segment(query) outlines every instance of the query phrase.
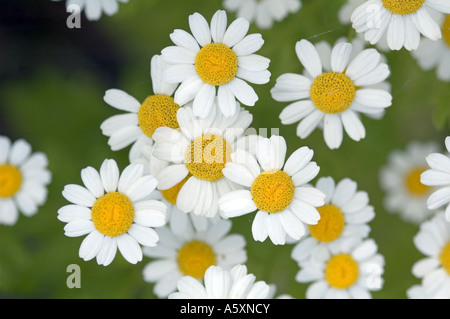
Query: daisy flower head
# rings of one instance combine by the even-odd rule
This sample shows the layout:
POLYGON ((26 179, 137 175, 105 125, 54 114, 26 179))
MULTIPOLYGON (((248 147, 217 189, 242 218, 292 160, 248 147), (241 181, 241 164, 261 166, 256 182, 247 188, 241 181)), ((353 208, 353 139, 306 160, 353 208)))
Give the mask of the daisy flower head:
POLYGON ((232 225, 230 221, 219 218, 208 218, 204 216, 195 216, 199 219, 203 219, 206 226, 203 230, 198 230, 188 217, 188 215, 178 210, 172 212, 173 216, 169 224, 156 230, 161 240, 156 247, 143 247, 144 256, 154 259, 143 268, 143 277, 146 282, 154 283, 154 293, 160 298, 166 297, 176 290, 178 280, 184 276, 190 276, 202 282, 206 270, 213 265, 229 270, 235 265, 245 263, 247 259, 245 238, 239 234, 229 234, 232 225))
POLYGON ((435 41, 428 39, 422 39, 417 50, 412 52, 413 57, 415 58, 422 69, 426 71, 436 68, 436 74, 438 79, 446 82, 450 82, 450 15, 448 14, 439 20, 442 32, 442 39, 435 41))
POLYGON ((427 168, 426 156, 438 150, 437 144, 433 142, 425 142, 413 141, 408 144, 404 150, 393 150, 389 155, 387 164, 380 169, 379 174, 380 185, 385 193, 384 200, 384 207, 391 213, 397 213, 403 220, 415 224, 419 224, 429 217, 434 212, 427 207, 427 200, 434 189, 421 183, 421 175, 427 168))
POLYGON ((117 89, 110 89, 105 92, 104 101, 114 108, 126 112, 126 113, 114 115, 102 122, 100 126, 102 133, 109 138, 108 143, 113 151, 122 149, 132 144, 130 151, 130 159, 139 156, 142 149, 153 143, 152 136, 157 127, 164 126, 174 128, 178 128, 178 124, 176 120, 176 112, 181 106, 174 102, 173 94, 177 85, 166 83, 162 78, 162 74, 166 65, 160 55, 156 55, 151 58, 150 69, 151 79, 154 94, 150 95, 141 103, 135 98, 124 91, 117 89))
POLYGON ((360 237, 356 236, 352 238, 339 239, 336 245, 318 246, 312 254, 315 257, 299 264, 300 269, 296 276, 296 280, 301 283, 311 283, 306 290, 306 299, 372 299, 371 292, 380 290, 383 285, 383 277, 385 263, 384 256, 378 253, 378 247, 375 241, 371 238, 363 239, 360 237))
POLYGON ((32 153, 32 148, 30 144, 23 139, 19 139, 13 142, 6 136, 0 136, 0 224, 9 225, 14 225, 17 221, 19 217, 19 212, 29 217, 35 215, 40 207, 46 202, 48 190, 47 186, 51 181, 51 172, 47 169, 48 163, 47 156, 41 152, 36 152, 32 153))
POLYGON ((369 197, 366 191, 358 190, 356 182, 348 178, 345 178, 336 183, 332 177, 320 177, 316 184, 316 188, 323 192, 326 196, 324 205, 317 208, 320 214, 320 218, 317 224, 309 225, 306 230, 306 234, 294 247, 290 256, 298 262, 308 259, 313 248, 322 245, 335 245, 341 238, 357 236, 363 238, 367 237, 371 230, 368 224, 375 216, 374 208, 369 203, 369 197))
POLYGON ((244 133, 252 121, 252 116, 248 111, 241 109, 232 116, 226 117, 219 111, 213 109, 205 119, 195 117, 192 107, 183 107, 177 113, 177 119, 180 126, 179 130, 172 129, 167 127, 161 127, 156 130, 152 138, 156 141, 153 153, 157 158, 170 162, 168 166, 162 169, 157 176, 159 190, 164 191, 178 185, 176 200, 176 205, 182 212, 210 217, 214 217, 218 211, 218 198, 239 186, 224 177, 223 170, 227 162, 231 161, 231 154, 238 149, 244 148, 246 144, 241 142, 246 139, 244 133))
MULTIPOLYGON (((84 10, 86 18, 91 21, 96 21, 100 19, 103 13, 109 16, 111 16, 117 13, 119 9, 119 3, 128 3, 129 0, 66 0, 66 10, 73 10, 74 6, 77 6, 76 12, 80 12, 84 10)), ((62 1, 60 0, 51 0, 54 1, 62 1)))
POLYGON ((247 19, 250 23, 254 22, 256 26, 262 29, 268 29, 272 27, 275 22, 280 22, 289 14, 298 12, 301 8, 302 4, 300 0, 224 0, 223 3, 224 8, 229 11, 236 12, 237 16, 247 19))
POLYGON ((434 210, 446 206, 445 214, 448 221, 450 221, 450 164, 450 135, 445 140, 445 145, 447 152, 446 154, 438 153, 431 153, 425 158, 429 168, 420 174, 420 182, 425 185, 434 187, 433 191, 427 200, 427 205, 430 210, 434 210))
POLYGON ((166 206, 159 200, 146 199, 156 189, 157 181, 152 175, 145 175, 143 165, 139 164, 130 164, 120 173, 116 161, 112 159, 106 159, 102 164, 99 171, 90 166, 82 169, 81 176, 84 186, 73 184, 66 185, 61 195, 72 204, 64 206, 58 210, 58 219, 66 224, 64 228, 65 235, 69 237, 77 237, 87 235, 82 242, 79 251, 79 256, 86 261, 96 258, 98 264, 106 266, 112 262, 118 249, 127 261, 134 264, 142 260, 143 253, 140 245, 147 246, 155 246, 160 238, 152 227, 162 227, 166 222, 166 206))
POLYGON ((192 35, 186 31, 178 29, 169 35, 175 45, 164 48, 161 53, 163 58, 169 65, 163 74, 168 83, 180 83, 174 95, 175 102, 179 104, 185 104, 192 101, 193 105, 194 115, 202 118, 206 117, 213 107, 217 95, 217 106, 225 116, 233 116, 238 110, 236 100, 247 106, 254 106, 258 97, 251 85, 247 83, 264 84, 268 82, 270 78, 269 66, 270 60, 256 53, 262 46, 264 42, 261 35, 256 33, 247 35, 249 28, 249 22, 243 18, 237 18, 227 28, 227 16, 224 10, 218 10, 213 16, 209 25, 206 19, 199 13, 195 13, 189 16, 189 24, 192 35))
POLYGON ((324 140, 330 149, 339 148, 343 140, 344 129, 351 139, 358 141, 364 138, 366 133, 364 126, 360 118, 360 113, 367 114, 378 113, 391 105, 392 97, 387 90, 374 87, 386 80, 390 73, 390 69, 386 63, 381 62, 382 55, 374 48, 364 49, 351 60, 352 44, 344 42, 338 43, 333 47, 330 57, 330 71, 323 71, 328 62, 322 62, 318 51, 312 43, 306 40, 299 40, 295 46, 296 54, 305 69, 305 75, 290 73, 283 74, 277 78, 275 85, 271 90, 272 98, 280 102, 293 102, 283 109, 279 116, 282 124, 287 125, 300 121, 297 127, 297 135, 302 139, 308 137, 318 126, 323 127, 324 140))
POLYGON ((170 299, 267 299, 270 293, 270 287, 265 281, 256 281, 256 276, 248 272, 246 265, 236 265, 228 271, 219 266, 212 265, 206 270, 203 283, 190 276, 184 276, 178 281, 177 288, 178 290, 167 297, 170 299))
POLYGON ((450 223, 447 222, 444 211, 438 211, 432 218, 422 223, 418 232, 413 240, 416 247, 425 257, 415 263, 412 268, 412 274, 421 280, 421 286, 425 295, 433 299, 450 299, 450 223))
POLYGON ((255 241, 265 241, 268 236, 275 245, 285 245, 287 235, 298 241, 305 233, 304 224, 317 224, 320 215, 316 207, 323 205, 325 196, 321 191, 307 184, 318 174, 320 168, 316 163, 311 161, 314 152, 307 147, 301 147, 289 156, 285 163, 285 159, 287 147, 283 136, 274 136, 259 140, 256 145, 256 157, 245 151, 239 151, 231 156, 235 159, 231 162, 227 163, 223 173, 229 179, 242 186, 243 189, 232 191, 222 196, 219 200, 221 216, 225 218, 231 218, 257 211, 252 224, 252 233, 255 241))
POLYGON ((450 14, 450 4, 448 0, 367 0, 353 11, 351 18, 353 28, 359 33, 364 33, 365 40, 372 44, 376 44, 386 34, 388 47, 392 50, 399 50, 404 48, 410 51, 418 48, 420 41, 421 35, 434 41, 438 40, 443 36, 437 22, 430 13, 434 11, 450 14))

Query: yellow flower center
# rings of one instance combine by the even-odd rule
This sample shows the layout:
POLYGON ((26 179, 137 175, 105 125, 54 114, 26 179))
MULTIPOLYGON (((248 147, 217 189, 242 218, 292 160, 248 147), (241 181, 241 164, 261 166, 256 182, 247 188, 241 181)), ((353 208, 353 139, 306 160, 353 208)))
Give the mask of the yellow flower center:
POLYGON ((406 186, 410 193, 414 195, 423 195, 429 191, 430 187, 421 183, 420 178, 421 174, 425 171, 425 169, 419 168, 411 170, 407 175, 406 178, 406 186))
POLYGON ((20 170, 16 167, 12 165, 8 164, 0 165, 0 197, 4 198, 13 196, 21 187, 22 177, 20 170))
POLYGON ((234 51, 224 44, 218 43, 211 43, 204 46, 197 54, 195 61, 195 69, 200 78, 206 83, 217 86, 225 84, 233 80, 236 75, 238 68, 238 59, 234 51))
POLYGON ((128 231, 132 224, 134 219, 134 208, 130 199, 125 195, 119 192, 110 192, 98 198, 91 209, 91 218, 96 229, 101 233, 107 236, 112 237, 120 236, 128 231))
POLYGON ((169 127, 175 129, 179 127, 176 116, 179 105, 175 103, 172 97, 165 95, 156 94, 148 97, 142 104, 138 113, 138 123, 144 134, 151 138, 155 130, 159 127, 169 127))
POLYGON ((193 240, 183 245, 181 249, 177 252, 177 260, 179 269, 181 273, 185 276, 190 276, 198 279, 202 279, 206 271, 210 266, 215 265, 216 261, 216 257, 212 248, 207 244, 201 241, 193 240))
POLYGON ((421 8, 425 1, 426 0, 382 0, 384 7, 394 14, 402 15, 406 15, 414 13, 421 8))
POLYGON ((450 273, 450 242, 448 242, 444 247, 441 252, 440 257, 440 261, 443 268, 449 275, 450 273))
POLYGON ((350 255, 346 254, 339 254, 330 258, 326 265, 325 270, 325 278, 330 286, 334 288, 341 289, 345 289, 353 285, 357 281, 359 274, 359 268, 357 263, 350 255))
POLYGON ((191 176, 191 175, 188 174, 183 180, 172 187, 168 189, 164 190, 161 190, 161 193, 164 199, 165 199, 170 203, 174 205, 176 205, 178 194, 182 187, 191 176))
POLYGON ((450 15, 447 15, 444 21, 442 29, 443 38, 446 44, 450 47, 450 15))
POLYGON ((320 214, 320 219, 316 225, 309 225, 310 234, 319 241, 324 242, 330 242, 338 238, 341 234, 343 230, 345 225, 345 221, 344 216, 342 212, 339 208, 334 205, 329 204, 317 208, 320 214))
POLYGON ((328 72, 317 77, 312 84, 310 93, 313 104, 320 110, 325 113, 336 114, 345 111, 353 102, 356 92, 356 88, 352 80, 345 75, 344 73, 328 72))
POLYGON ((186 150, 185 159, 186 166, 191 174, 197 178, 209 181, 216 181, 220 179, 224 176, 222 170, 225 166, 227 162, 231 160, 231 155, 232 149, 225 139, 218 135, 206 134, 196 138, 192 141, 190 147, 186 150))
POLYGON ((289 206, 294 196, 295 188, 294 184, 290 176, 282 170, 275 169, 262 172, 253 182, 250 189, 253 200, 258 209, 270 213, 277 213, 282 211, 289 206))

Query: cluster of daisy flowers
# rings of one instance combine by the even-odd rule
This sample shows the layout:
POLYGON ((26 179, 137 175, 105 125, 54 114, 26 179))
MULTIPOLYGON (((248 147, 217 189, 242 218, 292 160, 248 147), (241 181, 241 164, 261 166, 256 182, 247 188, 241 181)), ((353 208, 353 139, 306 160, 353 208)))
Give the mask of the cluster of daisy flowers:
MULTIPOLYGON (((257 53, 265 43, 260 33, 248 34, 251 21, 265 29, 301 8, 300 0, 229 0, 222 3, 227 10, 236 11, 237 18, 229 23, 226 11, 217 10, 209 21, 198 12, 188 17, 190 32, 176 28, 170 35, 173 45, 164 48, 150 60, 153 93, 141 102, 121 89, 108 89, 103 100, 121 113, 104 120, 100 128, 112 150, 119 151, 129 147, 129 163, 121 171, 115 159, 105 159, 99 168, 89 166, 80 171, 83 185, 67 184, 61 193, 69 203, 58 210, 58 219, 66 224, 63 229, 68 237, 85 236, 79 250, 79 258, 106 266, 112 263, 119 251, 125 260, 135 265, 146 257, 153 259, 143 269, 143 280, 154 284, 154 293, 159 298, 273 298, 272 286, 248 272, 245 236, 231 233, 233 218, 252 213, 250 232, 255 241, 269 241, 275 245, 293 244, 291 256, 299 268, 295 281, 308 284, 306 298, 372 298, 372 292, 382 289, 385 260, 371 234, 369 223, 375 218, 375 211, 366 192, 351 178, 336 180, 332 176, 319 177, 320 165, 313 160, 314 150, 304 146, 287 155, 288 146, 283 136, 263 136, 250 131, 253 120, 250 108, 257 104, 258 97, 253 86, 267 84, 271 78, 270 59, 257 53)), ((269 93, 276 102, 287 103, 279 117, 283 125, 297 124, 297 136, 304 140, 316 129, 322 130, 325 145, 331 149, 339 149, 346 135, 355 142, 366 137, 362 115, 379 120, 393 103, 388 80, 391 71, 381 50, 411 50, 424 70, 436 66, 439 79, 446 80, 450 70, 449 2, 445 0, 359 0, 350 2, 339 14, 342 23, 349 22, 360 36, 350 41, 341 38, 333 44, 299 39, 295 44, 295 53, 304 70, 301 74, 289 72, 279 75, 269 93), (384 41, 384 46, 366 47, 367 43, 377 45, 384 41), (431 51, 427 39, 436 44, 431 51)), ((405 153, 393 153, 387 166, 380 171, 382 187, 390 195, 385 198, 386 208, 408 221, 422 225, 413 243, 428 257, 414 265, 412 272, 423 282, 407 291, 409 297, 450 298, 450 225, 450 156, 439 153, 435 144, 410 144, 405 153), (445 212, 434 212, 446 204, 445 212)), ((17 207, 30 216, 45 199, 45 186, 50 180, 44 156, 29 156, 29 146, 3 139, 6 151, 0 151, 0 173, 1 220, 12 224, 17 217, 17 207), (29 190, 38 186, 40 191, 37 196, 29 190)), ((119 10, 117 1, 81 1, 91 19, 98 18, 103 10, 112 14, 119 10)), ((450 136, 445 142, 450 152, 450 136)))

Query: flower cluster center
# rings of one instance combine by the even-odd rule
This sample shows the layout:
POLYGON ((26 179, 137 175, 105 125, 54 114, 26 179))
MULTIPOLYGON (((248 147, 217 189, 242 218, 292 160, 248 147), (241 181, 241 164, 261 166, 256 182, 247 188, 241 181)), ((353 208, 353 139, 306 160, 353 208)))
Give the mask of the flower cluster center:
POLYGON ((91 218, 96 229, 101 233, 107 236, 112 237, 120 236, 128 231, 132 224, 134 219, 134 208, 130 199, 125 195, 119 192, 110 192, 98 198, 91 209, 91 218))
POLYGON ((179 269, 181 273, 185 276, 190 276, 198 279, 202 279, 206 271, 210 266, 215 265, 216 261, 216 257, 212 248, 207 244, 201 241, 193 240, 183 245, 177 254, 177 260, 179 269))
POLYGON ((341 210, 335 205, 329 204, 317 208, 320 214, 320 219, 316 225, 309 225, 309 229, 311 236, 321 242, 330 242, 336 239, 340 236, 343 231, 345 225, 345 221, 344 216, 341 210))
POLYGON ((270 170, 261 173, 253 182, 250 191, 254 202, 258 209, 270 213, 277 213, 282 211, 289 206, 294 196, 295 188, 294 184, 290 176, 282 170, 276 169, 270 170))
POLYGON ((339 254, 330 258, 326 265, 325 270, 325 278, 329 285, 334 288, 339 289, 344 289, 348 288, 354 284, 357 280, 359 275, 359 268, 357 263, 350 255, 346 254, 339 254))
POLYGON ((0 165, 0 198, 4 198, 13 196, 16 192, 20 189, 22 181, 22 175, 19 169, 12 165, 8 164, 0 165))
POLYGON ((195 69, 200 78, 206 83, 211 85, 218 86, 225 84, 233 80, 237 73, 238 67, 238 59, 234 51, 224 44, 218 43, 211 43, 204 46, 197 54, 195 61, 195 69))
POLYGON ((192 141, 190 146, 187 150, 185 156, 185 164, 191 174, 197 178, 209 181, 215 181, 219 180, 224 176, 222 171, 227 162, 231 161, 231 155, 232 149, 226 140, 219 135, 209 134, 204 134, 196 138, 192 141))
POLYGON ((352 80, 343 73, 329 72, 320 75, 313 81, 310 92, 311 98, 314 105, 320 110, 325 113, 334 114, 345 111, 353 102, 356 92, 356 88, 352 80))
POLYGON ((426 0, 382 0, 384 7, 394 14, 402 15, 406 15, 414 13, 421 8, 425 1, 426 0))
POLYGON ((442 31, 443 38, 446 44, 450 47, 450 15, 447 15, 445 19, 443 24, 442 31))
POLYGON ((144 134, 151 138, 155 130, 159 127, 169 127, 175 129, 179 127, 177 120, 177 110, 179 109, 179 105, 175 103, 173 98, 169 96, 160 94, 156 94, 148 97, 142 104, 138 113, 138 123, 144 134))
POLYGON ((406 180, 406 184, 407 188, 411 194, 416 195, 423 195, 428 192, 428 191, 430 187, 421 183, 420 178, 421 175, 425 170, 426 169, 418 168, 410 171, 407 175, 406 180))

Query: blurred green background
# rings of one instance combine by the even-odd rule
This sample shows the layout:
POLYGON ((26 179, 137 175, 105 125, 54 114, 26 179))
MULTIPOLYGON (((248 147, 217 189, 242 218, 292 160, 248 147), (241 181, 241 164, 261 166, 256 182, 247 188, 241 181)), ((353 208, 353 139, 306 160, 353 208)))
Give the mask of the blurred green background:
MULTIPOLYGON (((136 265, 128 264, 118 252, 111 266, 98 266, 95 260, 85 262, 77 256, 83 237, 69 238, 63 234, 64 223, 57 220, 57 210, 68 203, 61 194, 64 185, 71 183, 81 184, 80 170, 88 165, 98 169, 105 158, 116 158, 122 170, 128 163, 128 149, 112 153, 99 127, 102 121, 119 112, 103 102, 103 93, 110 88, 121 88, 140 100, 153 93, 149 73, 150 58, 172 43, 168 35, 176 28, 188 30, 188 16, 197 11, 209 20, 215 11, 223 8, 221 0, 132 0, 127 4, 120 4, 119 12, 111 17, 103 15, 99 21, 91 22, 82 17, 80 29, 67 29, 65 3, 46 0, 3 0, 0 6, 0 133, 14 140, 24 137, 35 150, 47 153, 53 178, 46 203, 35 216, 28 218, 22 215, 15 226, 0 225, 0 296, 8 298, 154 298, 152 285, 143 281, 142 268, 151 260, 146 257, 136 265), (69 289, 66 285, 69 264, 78 264, 81 268, 81 288, 69 289)), ((393 103, 382 120, 363 119, 368 137, 357 143, 346 136, 339 150, 329 150, 324 143, 321 131, 317 130, 304 141, 295 136, 295 125, 282 126, 277 116, 287 104, 274 101, 269 92, 278 76, 287 72, 300 73, 303 69, 294 52, 295 42, 303 38, 316 42, 322 40, 333 42, 338 38, 352 33, 351 26, 338 23, 337 12, 346 0, 303 0, 303 8, 265 31, 252 25, 250 31, 262 34, 265 44, 258 53, 271 59, 271 81, 264 85, 254 85, 260 101, 250 111, 254 116, 253 128, 278 128, 288 143, 288 154, 304 144, 315 150, 314 160, 322 167, 319 176, 332 176, 336 181, 348 177, 356 181, 359 189, 367 191, 376 212, 370 236, 375 239, 386 260, 383 290, 373 293, 374 298, 406 298, 406 290, 418 281, 411 273, 411 266, 422 257, 411 240, 418 230, 418 226, 406 223, 383 208, 378 175, 380 167, 386 164, 389 152, 396 148, 404 149, 408 142, 414 140, 425 141, 434 140, 443 147, 445 136, 449 134, 450 95, 449 84, 437 81, 434 71, 422 72, 407 50, 386 54, 392 73, 389 81, 392 85, 393 103)), ((307 285, 298 283, 294 279, 299 267, 289 256, 294 245, 275 246, 268 240, 262 243, 252 240, 250 229, 253 215, 233 219, 233 233, 240 233, 247 238, 248 268, 258 279, 277 285, 277 294, 286 293, 302 299, 307 285)), ((228 13, 229 22, 235 18, 234 13, 228 13)))

